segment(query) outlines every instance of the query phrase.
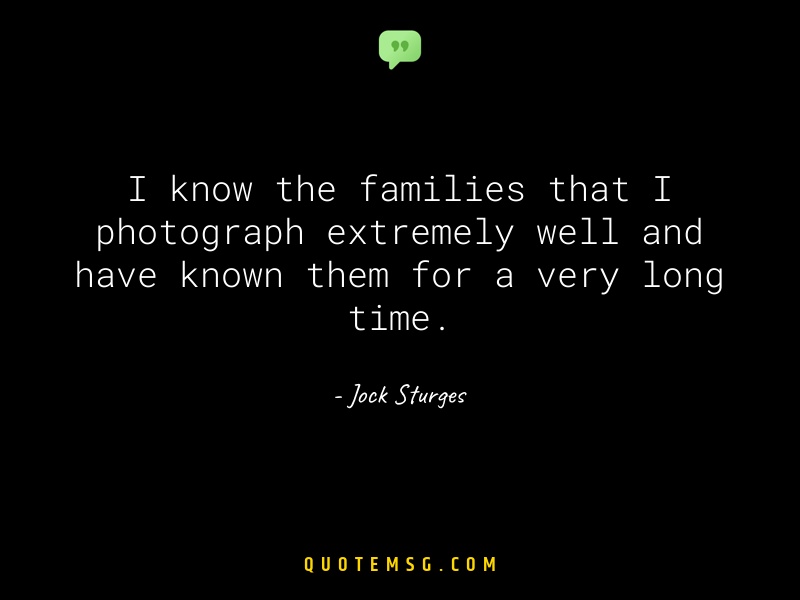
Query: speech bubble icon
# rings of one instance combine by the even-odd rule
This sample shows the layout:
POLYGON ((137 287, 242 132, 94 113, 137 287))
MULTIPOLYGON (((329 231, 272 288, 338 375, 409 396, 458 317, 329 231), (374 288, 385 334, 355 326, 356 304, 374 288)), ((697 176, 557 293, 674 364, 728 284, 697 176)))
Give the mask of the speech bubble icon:
POLYGON ((415 62, 421 57, 421 35, 415 31, 409 30, 390 30, 382 32, 379 38, 379 55, 382 60, 389 63, 389 69, 394 69, 396 65, 402 62, 415 62))

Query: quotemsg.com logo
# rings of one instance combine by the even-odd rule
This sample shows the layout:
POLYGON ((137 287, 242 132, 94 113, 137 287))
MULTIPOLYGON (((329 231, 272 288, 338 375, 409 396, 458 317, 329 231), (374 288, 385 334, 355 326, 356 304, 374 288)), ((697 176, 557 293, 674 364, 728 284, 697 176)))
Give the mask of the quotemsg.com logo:
POLYGON ((382 557, 374 556, 364 557, 360 556, 346 557, 321 557, 305 556, 304 561, 304 571, 312 574, 336 572, 342 573, 353 572, 359 573, 386 572, 494 572, 496 565, 495 557, 464 557, 454 556, 447 559, 439 559, 434 561, 431 557, 382 557))

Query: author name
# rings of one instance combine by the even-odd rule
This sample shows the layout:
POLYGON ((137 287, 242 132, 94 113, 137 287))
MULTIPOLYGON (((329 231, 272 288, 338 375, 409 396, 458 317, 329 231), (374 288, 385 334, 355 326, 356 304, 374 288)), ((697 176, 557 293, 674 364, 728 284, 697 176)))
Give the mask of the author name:
POLYGON ((351 409, 358 404, 386 404, 403 405, 426 404, 435 405, 441 409, 450 404, 461 404, 465 402, 468 392, 434 392, 422 390, 419 386, 414 386, 410 384, 404 384, 398 390, 390 392, 385 385, 378 390, 362 389, 361 384, 356 383, 354 395, 347 408, 351 409))

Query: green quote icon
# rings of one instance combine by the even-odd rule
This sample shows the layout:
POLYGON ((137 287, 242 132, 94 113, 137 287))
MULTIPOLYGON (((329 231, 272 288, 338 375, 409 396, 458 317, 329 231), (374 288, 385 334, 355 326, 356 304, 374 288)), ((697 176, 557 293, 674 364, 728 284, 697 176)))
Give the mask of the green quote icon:
POLYGON ((389 68, 392 69, 400 62, 415 62, 421 57, 421 39, 420 34, 415 31, 409 30, 393 31, 389 30, 382 33, 379 38, 379 55, 382 60, 389 63, 389 68))

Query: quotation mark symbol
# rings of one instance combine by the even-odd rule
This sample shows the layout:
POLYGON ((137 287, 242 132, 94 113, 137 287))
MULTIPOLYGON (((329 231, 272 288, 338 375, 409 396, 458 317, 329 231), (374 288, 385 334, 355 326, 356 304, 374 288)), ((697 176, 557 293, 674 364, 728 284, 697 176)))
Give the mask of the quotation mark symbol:
POLYGON ((379 55, 382 60, 389 64, 389 69, 394 69, 400 62, 414 62, 420 59, 421 53, 421 38, 418 32, 410 30, 388 30, 381 33, 378 41, 379 49, 379 55))

